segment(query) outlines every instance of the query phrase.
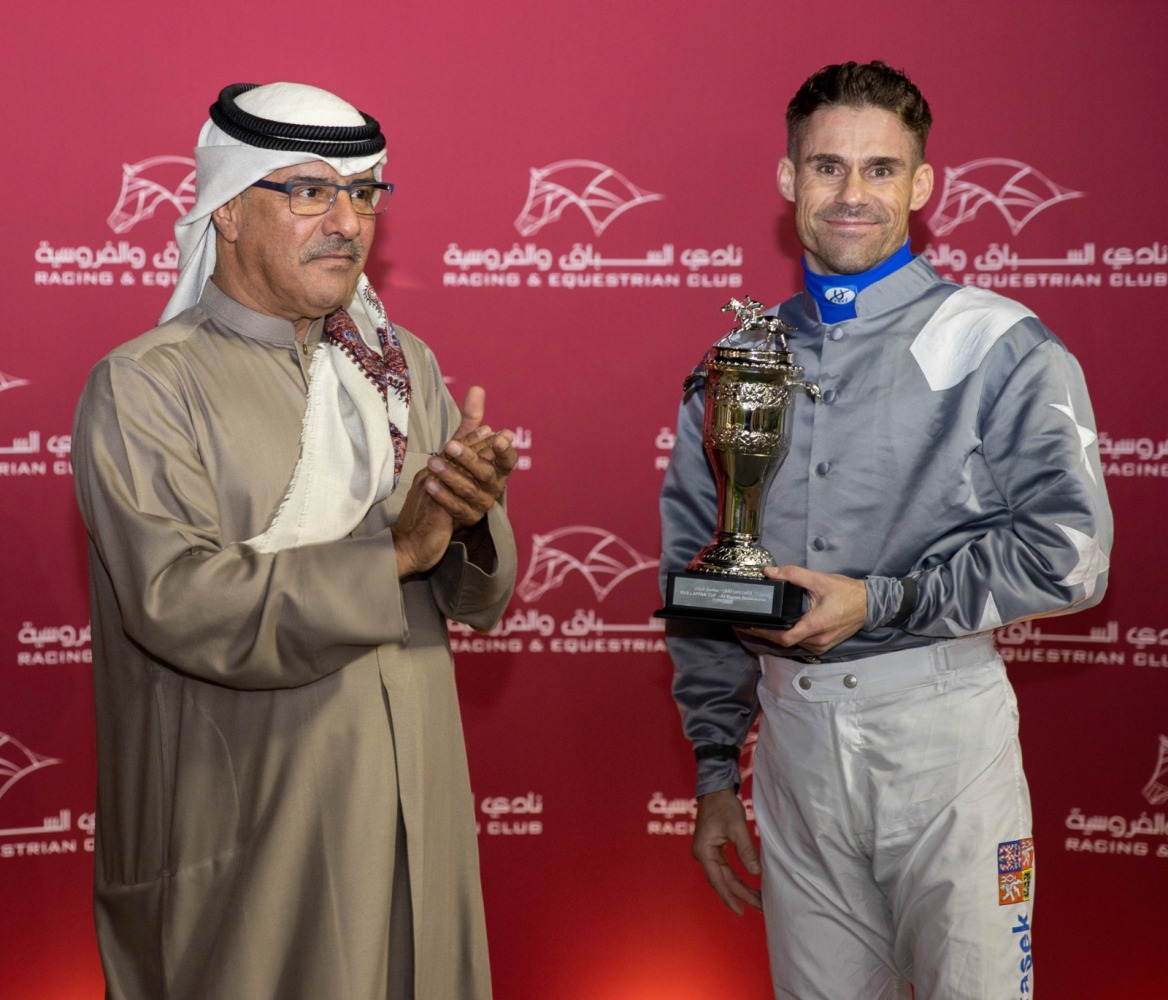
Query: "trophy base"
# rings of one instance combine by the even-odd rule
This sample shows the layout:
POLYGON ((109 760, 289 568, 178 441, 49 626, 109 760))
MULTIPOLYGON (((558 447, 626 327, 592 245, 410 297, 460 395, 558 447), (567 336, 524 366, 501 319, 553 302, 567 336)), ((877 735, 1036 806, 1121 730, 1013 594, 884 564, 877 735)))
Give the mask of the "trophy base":
POLYGON ((682 619, 785 630, 790 628, 804 613, 805 590, 787 582, 749 577, 721 576, 707 573, 678 572, 667 574, 665 606, 653 613, 655 618, 682 619))

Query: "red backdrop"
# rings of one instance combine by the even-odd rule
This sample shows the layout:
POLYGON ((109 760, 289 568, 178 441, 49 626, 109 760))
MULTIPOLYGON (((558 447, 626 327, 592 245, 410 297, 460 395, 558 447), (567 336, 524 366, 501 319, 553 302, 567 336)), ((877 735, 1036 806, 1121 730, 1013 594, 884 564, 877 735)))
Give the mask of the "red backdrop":
POLYGON ((490 637, 455 634, 476 804, 497 995, 503 1000, 752 1000, 769 996, 761 920, 723 911, 687 854, 693 766, 668 693, 671 667, 656 623, 657 496, 684 374, 729 326, 717 310, 734 293, 776 302, 797 288, 798 256, 789 213, 773 185, 786 100, 808 73, 829 61, 878 58, 906 67, 930 100, 937 123, 929 149, 939 188, 914 225, 914 244, 957 281, 999 289, 1033 307, 1083 361, 1093 393, 1118 533, 1108 598, 1092 612, 1000 634, 1020 696, 1041 874, 1035 945, 1044 997, 1165 997, 1160 902, 1168 888, 1168 610, 1162 597, 1168 432, 1160 367, 1168 274, 1168 207, 1163 194, 1166 7, 1136 0, 1035 7, 997 0, 951 5, 678 0, 352 2, 342 10, 296 0, 262 11, 214 0, 187 10, 121 0, 105 6, 45 0, 8 15, 1 64, 7 209, 0 265, 7 311, 0 346, 0 990, 5 1000, 84 1000, 102 995, 89 911, 95 777, 83 536, 73 502, 68 439, 75 402, 90 365, 111 347, 154 324, 175 274, 170 240, 195 135, 217 90, 227 82, 293 79, 334 89, 380 119, 391 141, 387 177, 399 185, 370 269, 393 318, 434 346, 457 397, 473 382, 487 386, 490 422, 519 428, 524 464, 510 491, 523 580, 503 625, 490 637), (524 212, 532 185, 555 182, 568 194, 524 212))

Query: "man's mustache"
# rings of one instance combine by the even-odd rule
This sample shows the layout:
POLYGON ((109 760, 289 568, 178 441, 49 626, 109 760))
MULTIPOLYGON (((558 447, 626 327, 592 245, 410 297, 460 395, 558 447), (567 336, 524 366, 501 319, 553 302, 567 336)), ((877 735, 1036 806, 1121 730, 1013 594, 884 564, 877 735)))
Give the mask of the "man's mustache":
POLYGON ((342 238, 336 238, 312 245, 304 250, 301 259, 304 264, 320 257, 341 255, 350 257, 355 263, 361 263, 364 258, 364 248, 359 241, 342 238))
POLYGON ((882 213, 868 208, 851 209, 847 208, 839 208, 818 213, 815 218, 827 222, 867 222, 883 224, 889 221, 888 217, 882 213))

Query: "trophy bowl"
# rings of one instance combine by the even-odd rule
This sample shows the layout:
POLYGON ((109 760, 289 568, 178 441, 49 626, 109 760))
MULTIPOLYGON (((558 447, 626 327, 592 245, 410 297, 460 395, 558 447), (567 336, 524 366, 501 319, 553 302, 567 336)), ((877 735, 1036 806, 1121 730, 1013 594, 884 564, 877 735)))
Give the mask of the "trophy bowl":
POLYGON ((687 565, 684 572, 667 574, 665 607, 655 613, 658 617, 695 619, 786 629, 803 613, 803 589, 764 577, 763 569, 775 560, 760 542, 766 495, 790 448, 792 410, 795 394, 805 392, 815 400, 820 398, 819 386, 806 382, 787 345, 785 334, 792 330, 775 317, 761 317, 762 304, 746 295, 743 301, 731 298, 722 311, 734 310, 740 324, 711 349, 701 371, 687 378, 686 387, 705 378, 702 442, 714 477, 717 493, 716 535, 687 565))

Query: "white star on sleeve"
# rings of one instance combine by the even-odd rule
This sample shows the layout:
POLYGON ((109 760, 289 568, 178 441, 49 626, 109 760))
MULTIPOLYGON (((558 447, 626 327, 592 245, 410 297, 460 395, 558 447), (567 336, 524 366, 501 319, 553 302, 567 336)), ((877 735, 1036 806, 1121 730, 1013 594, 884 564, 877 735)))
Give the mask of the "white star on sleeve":
POLYGON ((960 627, 957 623, 947 617, 943 619, 955 636, 985 632, 1000 628, 1003 624, 992 593, 988 593, 980 623, 972 632, 968 632, 960 627))
POLYGON ((951 295, 936 311, 914 339, 910 351, 928 382, 931 391, 942 391, 958 384, 979 367, 996 342, 1021 320, 1035 315, 1025 306, 987 291, 966 286, 951 295))
POLYGON ((1050 406, 1068 417, 1075 425, 1079 436, 1082 452, 1082 460, 1087 472, 1093 483, 1098 483, 1086 449, 1098 439, 1096 433, 1087 427, 1079 423, 1073 407, 1069 389, 1068 388, 1067 405, 1051 403, 1050 406))
POLYGON ((1056 524, 1074 546, 1078 556, 1078 563, 1065 578, 1059 581, 1060 585, 1071 586, 1083 584, 1085 590, 1084 599, 1090 598, 1095 590, 1098 576, 1109 569, 1109 559, 1101 549, 1098 537, 1093 538, 1075 529, 1061 524, 1056 524))

